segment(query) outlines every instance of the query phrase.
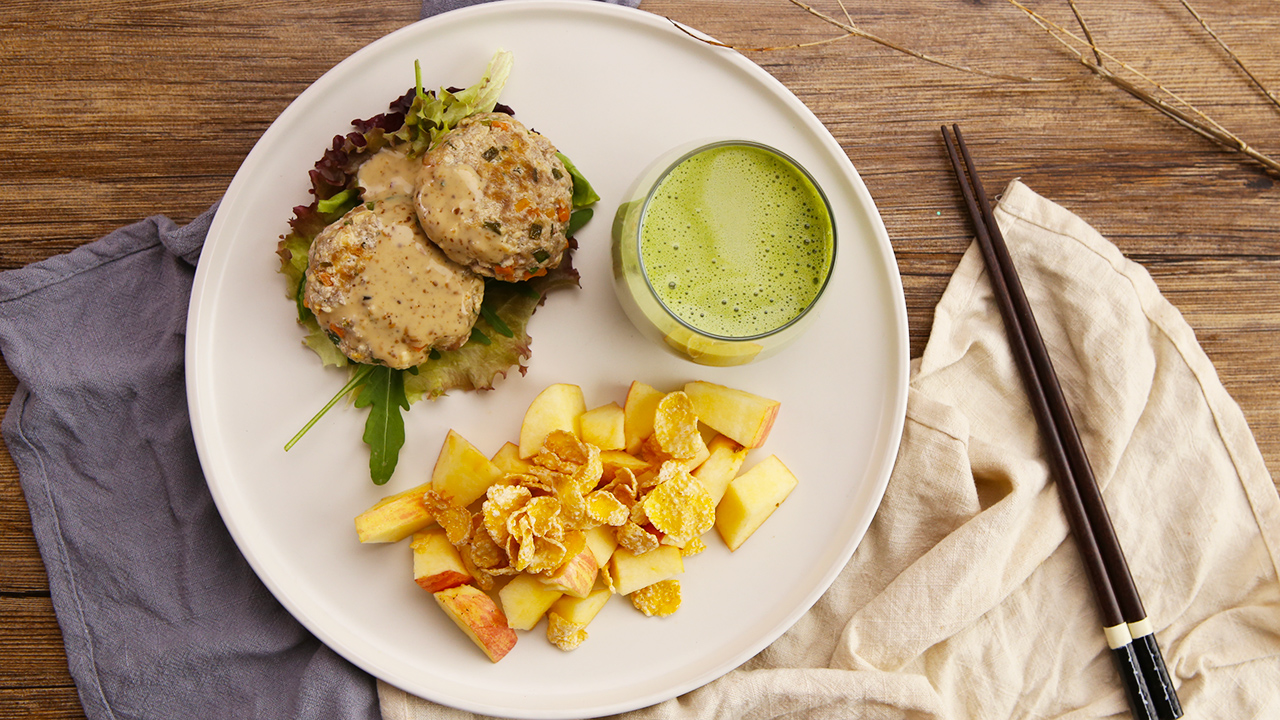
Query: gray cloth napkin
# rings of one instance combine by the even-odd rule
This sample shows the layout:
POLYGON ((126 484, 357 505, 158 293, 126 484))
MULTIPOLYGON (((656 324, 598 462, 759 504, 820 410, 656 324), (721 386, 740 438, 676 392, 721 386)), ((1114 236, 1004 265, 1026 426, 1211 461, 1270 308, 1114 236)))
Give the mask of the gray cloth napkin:
MULTIPOLYGON (((223 524, 203 478, 192 437, 184 385, 185 319, 196 262, 217 205, 183 228, 159 216, 125 227, 73 252, 0 274, 0 352, 20 383, 3 422, 3 436, 18 469, 74 680, 87 718, 97 720, 122 718, 373 719, 381 717, 373 679, 322 644, 284 610, 247 565, 223 524)), ((472 3, 425 0, 423 17, 472 3)))
POLYGON ((378 718, 379 712, 373 679, 325 647, 287 613, 257 578, 226 531, 201 474, 187 411, 183 362, 187 305, 197 258, 214 213, 213 207, 186 227, 157 216, 121 229, 65 255, 0 274, 0 351, 20 383, 3 422, 3 437, 18 468, 70 665, 86 716, 92 720, 122 718, 378 718))

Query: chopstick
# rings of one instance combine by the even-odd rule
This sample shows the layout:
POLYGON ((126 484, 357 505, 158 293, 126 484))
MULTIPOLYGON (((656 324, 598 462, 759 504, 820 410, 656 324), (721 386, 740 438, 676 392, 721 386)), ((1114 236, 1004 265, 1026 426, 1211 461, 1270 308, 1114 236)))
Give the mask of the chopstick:
POLYGON ((1122 679, 1133 717, 1174 720, 1184 714, 1121 548, 1039 330, 960 129, 953 124, 954 144, 945 127, 941 128, 950 159, 975 228, 1014 355, 1032 401, 1033 410, 1049 450, 1063 507, 1092 584, 1104 625, 1104 633, 1122 679), (957 156, 956 145, 963 156, 968 178, 957 156))

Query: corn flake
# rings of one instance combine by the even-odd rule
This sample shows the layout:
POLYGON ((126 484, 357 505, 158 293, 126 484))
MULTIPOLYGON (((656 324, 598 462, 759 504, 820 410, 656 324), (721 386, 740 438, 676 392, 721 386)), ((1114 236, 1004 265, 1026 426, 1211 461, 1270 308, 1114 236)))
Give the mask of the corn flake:
POLYGON ((630 515, 630 510, 616 495, 606 490, 597 490, 590 493, 585 499, 587 516, 601 525, 620 526, 628 520, 630 515))
POLYGON ((632 592, 629 597, 633 605, 647 616, 665 617, 670 615, 678 609, 681 603, 681 587, 679 581, 675 579, 666 579, 632 592))
POLYGON ((699 537, 694 537, 687 542, 680 548, 682 557, 689 557, 700 553, 706 550, 707 546, 703 540, 699 537))
POLYGON ((629 521, 618 527, 617 536, 619 544, 634 554, 639 555, 657 548, 659 544, 658 538, 634 522, 629 521))
POLYGON ((516 569, 533 573, 539 573, 557 568, 565 560, 564 529, 559 517, 561 506, 556 497, 542 496, 531 499, 521 508, 511 513, 507 520, 506 527, 511 539, 506 550, 516 569))
POLYGON ((507 546, 511 534, 507 528, 509 518, 516 510, 524 506, 532 497, 531 491, 521 485, 503 485, 492 485, 487 491, 486 499, 482 506, 482 514, 485 527, 492 540, 500 546, 507 546))
POLYGON ((605 587, 609 590, 611 594, 616 594, 617 592, 616 586, 612 577, 609 564, 607 563, 599 568, 599 578, 605 587))
POLYGON ((674 463, 666 463, 659 476, 666 478, 644 497, 643 507, 649 522, 664 535, 669 544, 681 546, 710 529, 715 521, 715 508, 710 495, 698 480, 680 469, 670 472, 666 469, 674 463))
POLYGON ((562 651, 569 651, 577 648, 588 636, 584 626, 567 620, 557 613, 551 611, 547 616, 548 621, 547 630, 547 640, 562 651))
POLYGON ((472 520, 471 513, 464 507, 457 505, 451 497, 438 493, 433 489, 425 491, 423 500, 425 505, 431 509, 437 522, 445 531, 450 542, 456 546, 466 541, 470 536, 472 528, 472 520))
POLYGON ((662 453, 672 458, 686 460, 696 457, 705 446, 698 428, 698 420, 689 397, 681 390, 666 395, 659 401, 655 415, 653 437, 662 453))

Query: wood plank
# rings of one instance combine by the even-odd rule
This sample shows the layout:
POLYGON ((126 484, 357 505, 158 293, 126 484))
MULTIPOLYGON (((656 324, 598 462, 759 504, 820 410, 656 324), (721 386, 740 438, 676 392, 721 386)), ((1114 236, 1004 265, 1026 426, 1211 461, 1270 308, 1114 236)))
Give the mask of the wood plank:
MULTIPOLYGON (((1204 140, 1094 77, 1009 3, 904 1, 846 6, 860 28, 949 61, 1009 73, 1063 78, 1060 82, 1031 84, 996 80, 933 65, 862 39, 746 54, 807 103, 848 153, 880 209, 902 272, 913 356, 924 350, 935 306, 972 236, 937 131, 941 123, 960 122, 991 191, 1016 178, 1080 215, 1146 269, 1188 321, 1248 419, 1273 477, 1280 478, 1280 261, 1280 177, 1204 140)), ((185 223, 215 202, 263 130, 308 84, 351 52, 417 18, 419 3, 299 2, 292 0, 67 0, 54 11, 38 0, 11 0, 0 7, 0 139, 6 149, 5 174, 0 180, 0 269, 16 268, 70 250, 121 226, 158 213, 185 223)), ((81 718, 15 467, 5 449, 0 453, 0 717, 81 718)), ((1276 114, 1174 0, 1115 0, 1078 4, 1100 42, 1191 99, 1265 152, 1280 156, 1276 114)), ((832 38, 840 31, 786 0, 645 0, 642 7, 739 45, 790 45, 832 38)), ((1203 0, 1195 6, 1260 76, 1280 88, 1280 15, 1270 0, 1203 0)), ((1056 21, 1075 27, 1068 6, 1062 2, 1036 5, 1056 21)), ((17 380, 0 364, 0 407, 7 407, 17 380)), ((813 7, 842 18, 835 0, 812 0, 813 7)))

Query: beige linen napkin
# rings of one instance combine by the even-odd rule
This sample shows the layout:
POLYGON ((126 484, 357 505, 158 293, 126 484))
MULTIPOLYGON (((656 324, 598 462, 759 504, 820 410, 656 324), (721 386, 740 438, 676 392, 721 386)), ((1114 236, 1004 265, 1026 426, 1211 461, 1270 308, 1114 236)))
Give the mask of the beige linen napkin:
MULTIPOLYGON (((1127 705, 1105 644, 1088 581, 1068 531, 1026 394, 1013 361, 980 254, 970 247, 936 310, 932 335, 922 357, 914 361, 905 432, 895 470, 876 518, 854 557, 826 594, 792 629, 741 668, 683 697, 628 714, 627 718, 1085 718, 1127 716, 1127 705)), ((996 213, 1067 396, 1188 718, 1280 718, 1280 499, 1241 412, 1223 388, 1185 320, 1159 293, 1151 278, 1082 220, 1015 181, 1005 190, 996 213)), ((470 717, 379 684, 384 720, 470 717)))

